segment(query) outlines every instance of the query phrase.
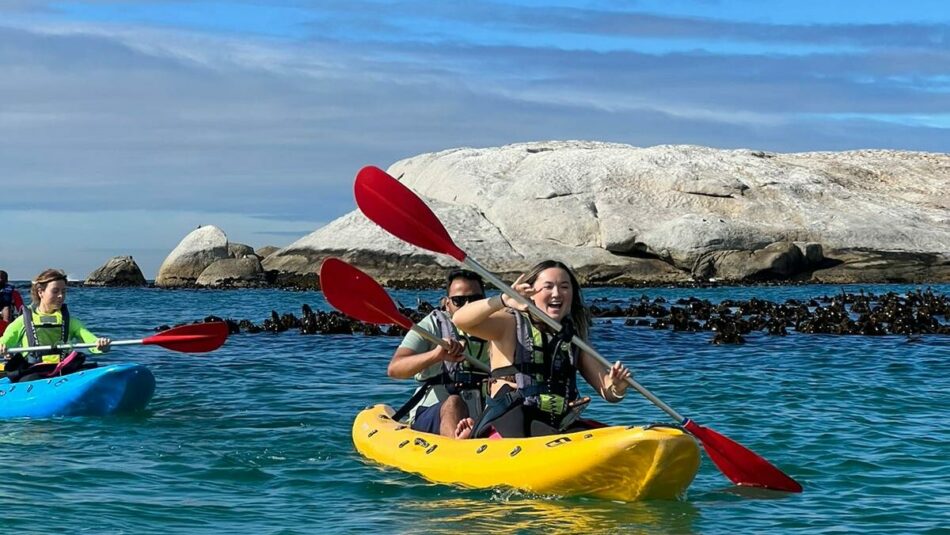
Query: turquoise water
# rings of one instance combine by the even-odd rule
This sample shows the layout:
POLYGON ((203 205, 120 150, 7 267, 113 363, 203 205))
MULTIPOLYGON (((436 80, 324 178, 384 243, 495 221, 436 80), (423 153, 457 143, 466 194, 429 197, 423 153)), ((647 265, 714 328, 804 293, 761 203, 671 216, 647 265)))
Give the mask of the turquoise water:
MULTIPOLYGON (((398 339, 388 337, 304 336, 295 332, 234 335, 218 352, 193 356, 153 347, 118 348, 100 361, 146 363, 159 382, 148 413, 128 417, 0 421, 0 446, 5 455, 0 525, 24 532, 113 533, 312 533, 316 532, 469 533, 630 532, 658 533, 785 532, 822 533, 857 531, 868 533, 940 532, 950 525, 950 337, 792 335, 779 338, 753 332, 744 346, 710 345, 711 333, 673 333, 600 320, 593 330, 593 345, 608 358, 622 358, 634 371, 636 379, 675 409, 751 448, 805 485, 802 495, 781 495, 737 489, 706 458, 684 501, 622 504, 588 499, 560 499, 526 495, 506 490, 474 491, 430 484, 416 477, 363 462, 350 442, 351 419, 364 406, 378 402, 397 403, 409 395, 412 384, 388 379, 384 370, 398 339)), ((303 303, 326 309, 321 293, 256 290, 226 292, 95 289, 70 289, 70 308, 99 334, 121 339, 148 337, 156 325, 190 321, 210 314, 261 321, 273 310, 298 313, 303 303)), ((864 285, 683 289, 591 290, 587 298, 666 297, 802 299, 845 291, 904 291, 913 287, 864 285)), ((607 421, 627 424, 669 421, 663 413, 632 392, 620 406, 594 402, 587 415, 607 421)), ((407 306, 437 292, 393 292, 407 306)), ((950 285, 937 285, 935 291, 950 292, 950 285)))

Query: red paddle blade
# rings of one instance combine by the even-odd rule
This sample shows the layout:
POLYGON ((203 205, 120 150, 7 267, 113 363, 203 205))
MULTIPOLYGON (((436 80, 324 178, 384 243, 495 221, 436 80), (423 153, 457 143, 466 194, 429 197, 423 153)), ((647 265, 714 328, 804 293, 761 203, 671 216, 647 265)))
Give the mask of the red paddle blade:
POLYGON ((143 345, 159 345, 167 349, 183 352, 196 353, 210 352, 220 347, 225 341, 229 333, 227 324, 223 322, 208 322, 175 327, 146 338, 141 341, 143 345))
POLYGON ((700 440, 707 453, 716 466, 736 485, 757 487, 786 492, 800 493, 803 489, 800 484, 760 456, 743 446, 711 429, 699 425, 687 418, 684 428, 700 440))
POLYGON ((343 313, 361 321, 378 324, 397 324, 407 329, 412 328, 412 322, 399 312, 392 300, 386 292, 373 278, 342 260, 335 258, 328 258, 323 263, 320 270, 320 285, 326 299, 334 307, 343 313))
POLYGON ((460 262, 465 260, 467 254, 455 244, 438 218, 424 202, 406 186, 379 168, 372 166, 366 166, 357 173, 354 185, 356 203, 365 216, 390 233, 404 241, 430 251, 451 256, 460 262))

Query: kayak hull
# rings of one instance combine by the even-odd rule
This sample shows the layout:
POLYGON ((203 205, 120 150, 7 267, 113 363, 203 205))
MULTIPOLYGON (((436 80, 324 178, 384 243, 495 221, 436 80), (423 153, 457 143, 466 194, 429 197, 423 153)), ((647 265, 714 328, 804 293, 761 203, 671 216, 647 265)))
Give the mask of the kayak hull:
POLYGON ((146 367, 136 364, 117 364, 89 369, 66 375, 26 382, 10 383, 7 378, 0 379, 0 418, 30 417, 37 418, 56 416, 101 416, 136 412, 145 408, 154 394, 155 378, 146 367))
POLYGON ((624 501, 651 499, 674 499, 682 496, 698 471, 700 460, 699 449, 695 439, 678 428, 613 426, 567 434, 527 438, 459 440, 415 431, 391 418, 394 409, 385 405, 376 405, 359 412, 352 427, 353 442, 361 455, 375 462, 419 475, 432 482, 475 488, 510 487, 541 495, 585 496, 624 501))

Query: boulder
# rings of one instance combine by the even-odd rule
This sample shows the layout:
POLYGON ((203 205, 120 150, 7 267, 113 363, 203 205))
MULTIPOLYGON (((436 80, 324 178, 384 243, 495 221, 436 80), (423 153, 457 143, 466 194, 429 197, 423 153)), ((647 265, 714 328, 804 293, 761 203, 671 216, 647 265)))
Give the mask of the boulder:
POLYGON ((88 275, 84 282, 84 286, 111 287, 137 287, 146 286, 147 282, 141 270, 134 260, 132 256, 117 256, 111 258, 103 265, 98 268, 88 275))
POLYGON ((257 249, 254 251, 256 255, 262 259, 266 258, 266 257, 280 249, 279 247, 273 246, 268 245, 257 249))
MULTIPOLYGON (((737 250, 714 251, 703 254, 697 261, 692 270, 692 276, 699 280, 742 281, 785 280, 806 269, 809 264, 805 254, 796 244, 789 242, 776 242, 761 249, 749 251, 737 250)), ((813 248, 811 259, 814 265, 820 264, 821 259, 813 248)))
POLYGON ((197 286, 214 288, 251 287, 260 286, 263 281, 263 270, 260 261, 255 254, 239 258, 225 258, 217 260, 204 269, 195 282, 197 286))
POLYGON ((833 249, 826 253, 828 266, 813 272, 812 281, 823 283, 913 283, 950 282, 950 254, 877 251, 849 249, 833 249))
POLYGON ((241 258, 245 256, 252 255, 256 255, 256 254, 253 248, 247 245, 235 242, 229 242, 228 247, 228 253, 231 258, 241 258))
MULTIPOLYGON (((455 149, 412 157, 393 164, 388 170, 423 198, 462 249, 494 272, 514 274, 544 258, 558 258, 574 266, 583 281, 610 284, 692 281, 694 275, 740 279, 800 277, 825 264, 821 250, 867 251, 927 267, 930 256, 950 251, 950 158, 949 154, 878 150, 784 154, 685 146, 635 147, 621 144, 574 141, 517 144, 487 149, 455 149)), ((364 262, 356 265, 390 282, 437 279, 453 261, 400 242, 354 211, 265 258, 264 267, 283 278, 315 273, 324 257, 335 255, 364 262)), ((938 263, 921 271, 942 277, 938 263)), ((872 267, 865 262, 856 262, 854 270, 872 267)))
POLYGON ((228 241, 224 232, 212 225, 199 227, 187 235, 168 256, 163 262, 156 277, 155 284, 160 287, 186 287, 194 285, 200 274, 210 265, 218 259, 229 258, 228 241))

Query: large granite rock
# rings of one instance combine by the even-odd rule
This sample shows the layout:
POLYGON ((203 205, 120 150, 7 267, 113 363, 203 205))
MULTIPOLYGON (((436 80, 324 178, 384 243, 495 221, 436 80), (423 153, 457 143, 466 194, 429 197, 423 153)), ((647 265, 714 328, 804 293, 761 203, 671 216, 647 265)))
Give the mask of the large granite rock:
POLYGON ((134 287, 145 286, 147 282, 141 270, 134 260, 132 256, 117 256, 111 258, 103 265, 98 268, 88 275, 83 284, 86 286, 109 287, 134 287))
POLYGON ((256 255, 255 251, 252 247, 248 245, 235 242, 229 242, 228 247, 228 253, 231 258, 242 258, 249 255, 256 255))
POLYGON ((193 286, 198 278, 205 269, 218 259, 229 258, 228 240, 223 231, 212 225, 198 227, 186 236, 162 263, 155 281, 156 285, 162 287, 186 287, 193 286))
MULTIPOLYGON (((847 277, 865 269, 876 280, 950 280, 946 266, 950 249, 950 165, 949 154, 870 150, 829 153, 778 154, 688 146, 633 147, 619 144, 574 141, 518 144, 488 149, 454 149, 397 161, 388 171, 424 198, 462 249, 494 271, 512 275, 549 256, 567 261, 588 283, 673 282, 707 278, 737 279, 790 278, 820 272, 822 277, 847 277), (850 257, 838 261, 821 251, 848 250, 882 259, 902 258, 906 264, 891 272, 884 265, 850 257), (830 272, 837 261, 853 267, 830 272)), ((399 242, 354 211, 264 259, 264 268, 288 278, 314 273, 326 256, 341 256, 389 283, 437 280, 453 261, 399 242)))
POLYGON ((256 255, 251 254, 240 258, 226 258, 217 260, 204 269, 195 282, 196 286, 215 288, 232 288, 261 286, 263 282, 263 270, 260 261, 256 255))

